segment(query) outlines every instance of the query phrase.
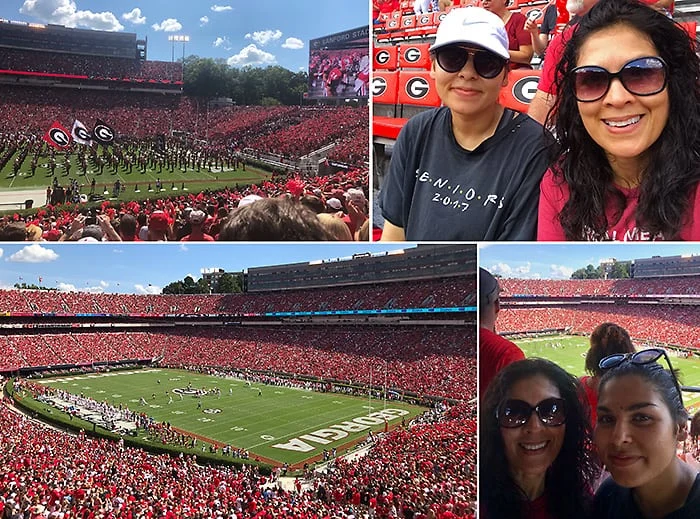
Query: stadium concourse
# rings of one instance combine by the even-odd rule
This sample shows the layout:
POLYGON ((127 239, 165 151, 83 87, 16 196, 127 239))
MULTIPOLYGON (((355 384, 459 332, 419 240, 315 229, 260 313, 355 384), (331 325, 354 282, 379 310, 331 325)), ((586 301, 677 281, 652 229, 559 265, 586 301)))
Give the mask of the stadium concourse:
POLYGON ((427 519, 473 518, 476 498, 476 410, 475 247, 474 246, 421 246, 401 254, 334 262, 330 273, 327 264, 279 266, 274 277, 271 266, 248 270, 248 291, 244 294, 199 296, 63 294, 21 290, 0 290, 0 307, 4 312, 0 374, 44 372, 47 364, 70 363, 76 368, 62 367, 62 372, 80 372, 79 363, 118 365, 123 359, 159 359, 158 365, 205 371, 244 370, 264 377, 266 373, 364 386, 372 383, 367 365, 385 366, 387 386, 398 394, 411 395, 434 408, 410 423, 377 435, 374 445, 363 458, 336 459, 291 491, 274 484, 278 471, 267 477, 251 467, 222 468, 198 466, 192 458, 150 454, 124 444, 52 430, 18 412, 7 393, 0 404, 0 507, 28 512, 32 517, 300 518, 401 517, 427 519), (310 285, 326 276, 336 286, 287 290, 299 284, 288 272, 293 271, 310 285), (370 276, 360 284, 358 268, 370 276))
POLYGON ((502 311, 499 315, 499 332, 505 335, 567 329, 573 334, 589 335, 596 326, 603 322, 614 322, 627 329, 633 339, 644 342, 674 346, 700 352, 700 284, 698 275, 677 277, 593 280, 546 280, 500 279, 502 311))
MULTIPOLYGON (((0 133, 0 163, 13 187, 48 173, 42 193, 8 190, 0 204, 11 210, 32 199, 33 210, 7 215, 0 220, 0 227, 10 224, 32 227, 27 238, 46 240, 96 238, 83 233, 81 215, 85 216, 87 196, 113 191, 113 199, 92 210, 92 219, 98 218, 104 240, 134 240, 131 215, 143 230, 157 210, 156 224, 166 221, 166 232, 150 236, 144 231, 140 239, 152 241, 173 240, 210 241, 215 238, 223 221, 245 205, 252 205, 261 198, 285 198, 297 209, 296 220, 323 213, 345 221, 350 233, 327 231, 326 239, 352 240, 368 216, 368 145, 369 117, 367 107, 335 106, 320 103, 307 106, 238 106, 230 99, 183 95, 183 64, 145 60, 145 44, 133 35, 50 27, 39 32, 25 26, 0 21, 0 96, 3 100, 2 129, 0 133), (209 188, 202 186, 200 171, 212 173, 246 170, 246 165, 267 168, 269 178, 246 175, 209 188), (92 146, 76 143, 75 121, 85 125, 84 138, 99 123, 109 128, 110 142, 104 143, 93 134, 92 146), (204 211, 207 217, 201 229, 192 233, 187 209, 204 211), (138 191, 153 192, 147 202, 120 202, 119 194, 138 191), (156 178, 162 171, 183 173, 165 186, 156 178), (50 128, 58 128, 65 135, 56 140, 47 137, 50 128), (126 214, 128 234, 118 232, 126 214), (97 194, 93 182, 99 182, 97 194)), ((282 239, 274 236, 229 236, 225 239, 282 239)), ((257 205, 257 209, 269 216, 274 204, 257 205)), ((2 240, 17 240, 3 235, 2 240)))

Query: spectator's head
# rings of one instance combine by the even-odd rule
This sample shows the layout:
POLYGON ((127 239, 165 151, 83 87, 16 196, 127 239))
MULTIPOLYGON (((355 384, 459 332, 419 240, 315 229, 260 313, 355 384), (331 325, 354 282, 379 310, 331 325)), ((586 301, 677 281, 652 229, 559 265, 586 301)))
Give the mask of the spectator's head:
POLYGON ((223 224, 219 236, 219 240, 224 241, 325 241, 331 238, 314 213, 292 199, 285 198, 281 199, 264 199, 258 200, 234 211, 223 224))
POLYGON ((189 221, 193 228, 196 227, 201 228, 205 221, 206 221, 207 215, 204 211, 200 210, 193 210, 189 215, 189 221))
POLYGON ((33 224, 26 227, 26 236, 27 234, 26 241, 42 241, 43 230, 38 226, 33 224))
POLYGON ((508 49, 508 36, 501 18, 495 14, 478 7, 469 7, 451 10, 444 18, 437 29, 435 42, 430 48, 431 62, 431 76, 435 81, 437 92, 443 103, 456 113, 467 117, 482 113, 486 110, 496 110, 501 87, 507 85, 508 62, 510 55, 508 49), (465 99, 455 92, 455 87, 465 83, 465 74, 469 76, 482 92, 478 100, 465 99))
POLYGON ((325 209, 324 205, 321 199, 316 196, 312 195, 306 195, 300 198, 301 204, 317 214, 324 213, 325 209))
POLYGON ((27 240, 27 231, 26 226, 24 222, 13 222, 5 225, 4 227, 0 228, 0 241, 23 241, 27 240))
POLYGON ((148 241, 167 241, 167 236, 169 231, 170 219, 164 211, 157 210, 150 214, 148 221, 148 241))
POLYGON ((479 306, 480 326, 495 332, 495 325, 498 313, 500 309, 499 292, 500 291, 497 279, 488 271, 480 267, 479 270, 479 306))
POLYGON ((79 241, 92 241, 92 239, 99 241, 103 241, 104 233, 99 225, 95 224, 90 224, 92 225, 87 225, 82 229, 82 233, 80 235, 79 241))
MULTIPOLYGON (((656 492, 666 495, 674 490, 678 483, 668 474, 683 474, 682 465, 686 465, 675 456, 678 443, 684 441, 687 435, 688 414, 683 404, 680 385, 667 353, 661 348, 652 348, 632 354, 617 354, 603 359, 600 364, 604 372, 599 385, 598 404, 598 419, 595 431, 595 443, 602 462, 606 465, 616 483, 624 487, 635 489, 652 485, 656 492), (644 462, 633 467, 619 461, 621 456, 632 455, 632 448, 635 456, 643 456, 644 462), (669 367, 667 371, 661 363, 669 367)), ((695 471, 687 480, 690 484, 695 478, 695 471)))
POLYGON ((590 337, 590 347, 586 355, 585 362, 585 368, 587 372, 593 376, 599 377, 603 374, 599 364, 602 359, 611 355, 621 353, 630 353, 635 351, 635 349, 628 332, 624 328, 614 323, 606 322, 597 326, 592 333, 590 337))
POLYGON ((366 197, 362 189, 356 188, 350 188, 345 194, 346 200, 352 203, 358 210, 362 212, 366 212, 368 207, 368 202, 366 197))
POLYGON ((353 241, 353 239, 347 224, 340 218, 332 214, 326 213, 323 213, 316 215, 329 234, 333 236, 335 240, 342 241, 353 241))
POLYGON ((532 358, 511 363, 501 370, 489 385, 480 409, 480 499, 493 517, 519 517, 523 504, 522 489, 541 485, 548 500, 549 511, 561 517, 580 517, 592 485, 597 475, 597 468, 593 460, 589 414, 584 394, 578 379, 548 360, 532 358))
POLYGON ((127 213, 120 216, 119 221, 119 225, 118 232, 123 241, 132 241, 135 239, 137 231, 137 222, 136 218, 132 215, 127 213))
POLYGON ((329 211, 334 212, 341 211, 344 209, 340 200, 336 198, 329 198, 326 202, 326 206, 328 210, 329 211))

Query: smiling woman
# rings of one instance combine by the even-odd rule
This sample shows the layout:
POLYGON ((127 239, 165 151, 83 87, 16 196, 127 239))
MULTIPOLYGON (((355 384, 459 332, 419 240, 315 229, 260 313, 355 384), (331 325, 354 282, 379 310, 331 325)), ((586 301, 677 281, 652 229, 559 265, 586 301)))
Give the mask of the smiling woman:
POLYGON ((480 410, 480 472, 479 477, 480 517, 488 519, 520 517, 526 519, 587 518, 592 495, 593 483, 599 470, 593 459, 588 414, 581 387, 578 380, 550 361, 532 358, 512 363, 502 370, 490 384, 480 410))
POLYGON ((558 88, 561 93, 553 110, 558 145, 553 151, 553 164, 542 180, 539 208, 538 239, 548 241, 571 240, 700 240, 700 170, 698 152, 700 145, 700 64, 695 45, 684 29, 663 14, 634 0, 601 0, 580 22, 564 53, 558 69, 558 88))
POLYGON ((601 458, 613 477, 602 484, 596 493, 594 517, 602 519, 623 517, 633 519, 648 517, 685 519, 700 517, 700 475, 675 455, 678 442, 686 439, 688 415, 683 405, 680 388, 674 372, 665 370, 655 361, 664 356, 671 370, 670 360, 663 349, 650 349, 631 354, 617 354, 601 359, 600 366, 606 372, 600 381, 597 425, 595 431, 595 442, 601 458))

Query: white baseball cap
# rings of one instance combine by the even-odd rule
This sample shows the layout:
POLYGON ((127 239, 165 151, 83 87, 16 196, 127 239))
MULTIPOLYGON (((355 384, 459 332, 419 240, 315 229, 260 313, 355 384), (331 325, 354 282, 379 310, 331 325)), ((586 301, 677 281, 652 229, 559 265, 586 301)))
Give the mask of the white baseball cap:
POLYGON ((469 7, 453 9, 444 17, 437 30, 435 43, 429 48, 430 52, 449 45, 464 43, 476 45, 492 52, 505 59, 509 59, 508 42, 508 36, 503 22, 498 15, 479 7, 469 6, 469 7))

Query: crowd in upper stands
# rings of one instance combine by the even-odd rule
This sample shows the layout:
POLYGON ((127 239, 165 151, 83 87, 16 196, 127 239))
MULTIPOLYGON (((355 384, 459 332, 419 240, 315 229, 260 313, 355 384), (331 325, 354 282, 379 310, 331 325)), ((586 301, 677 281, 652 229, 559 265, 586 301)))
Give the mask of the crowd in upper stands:
POLYGON ((592 279, 582 280, 578 279, 564 280, 504 279, 500 280, 501 298, 526 296, 549 297, 604 296, 626 296, 667 295, 694 295, 699 293, 697 277, 680 276, 678 277, 619 279, 592 279))
POLYGON ((119 80, 125 79, 182 81, 182 63, 157 61, 140 61, 135 59, 60 53, 35 50, 8 49, 0 49, 0 70, 84 76, 91 78, 103 78, 119 80))
POLYGON ((58 313, 63 314, 94 313, 120 315, 129 314, 261 314, 269 312, 351 310, 373 310, 382 309, 468 306, 474 304, 475 279, 466 277, 451 277, 413 282, 397 282, 282 291, 237 294, 183 295, 96 294, 77 292, 59 292, 52 290, 0 290, 0 312, 58 313))

